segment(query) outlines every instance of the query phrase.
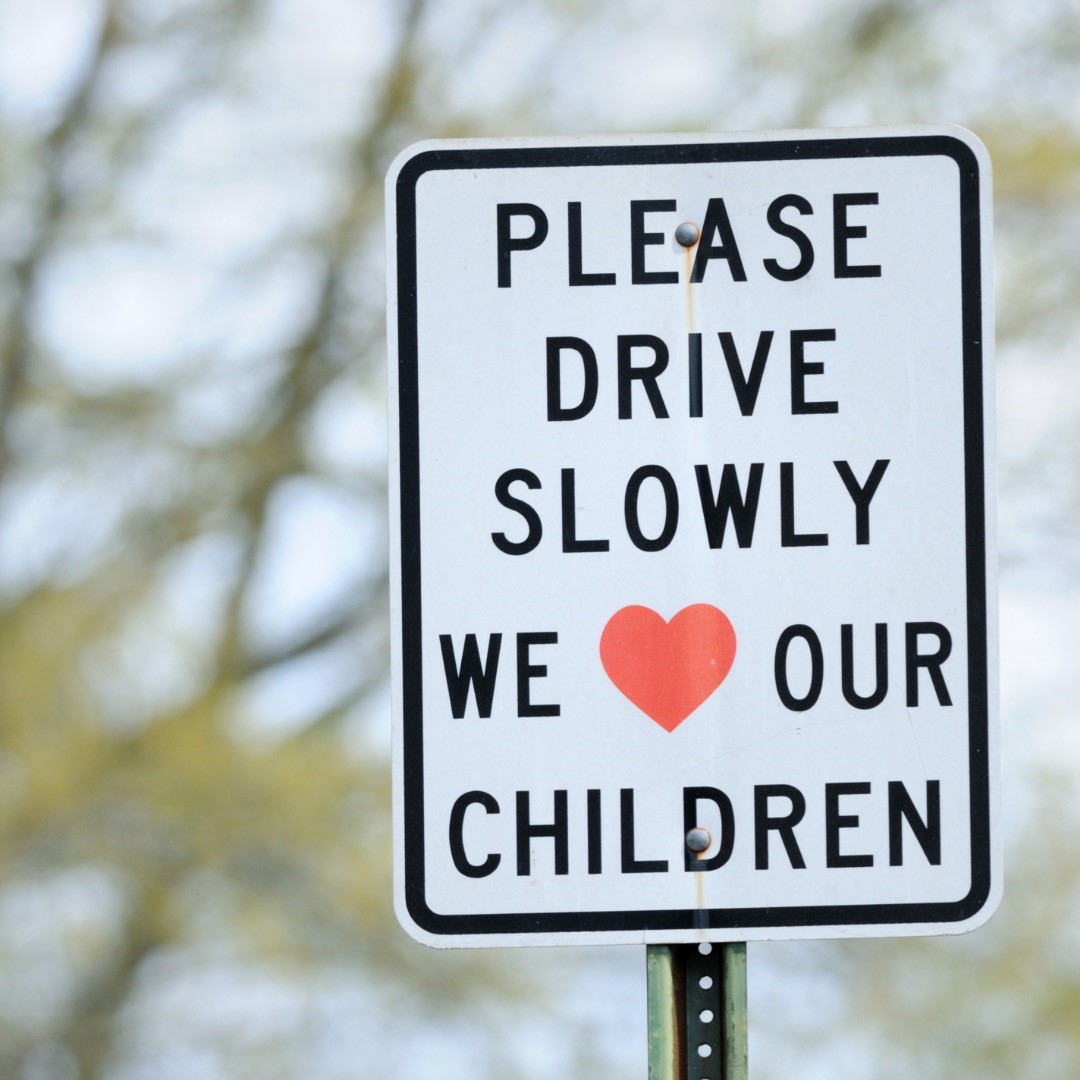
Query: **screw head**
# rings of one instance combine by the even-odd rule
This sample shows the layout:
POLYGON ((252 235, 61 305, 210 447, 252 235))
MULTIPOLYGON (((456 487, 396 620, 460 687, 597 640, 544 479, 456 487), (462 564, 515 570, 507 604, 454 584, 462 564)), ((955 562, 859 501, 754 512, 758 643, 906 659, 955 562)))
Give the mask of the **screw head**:
POLYGON ((697 827, 688 831, 686 838, 686 845, 691 851, 700 853, 708 849, 711 844, 711 835, 707 830, 697 827))
POLYGON ((677 227, 675 231, 675 238, 679 244, 685 247, 690 247, 698 242, 700 235, 700 231, 694 223, 690 222, 684 222, 677 227))

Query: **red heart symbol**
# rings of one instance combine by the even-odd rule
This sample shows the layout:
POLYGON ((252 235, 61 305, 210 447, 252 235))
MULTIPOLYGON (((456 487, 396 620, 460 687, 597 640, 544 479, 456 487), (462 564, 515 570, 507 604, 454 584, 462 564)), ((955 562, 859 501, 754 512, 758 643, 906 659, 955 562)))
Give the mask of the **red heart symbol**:
POLYGON ((730 671, 736 653, 736 636, 730 620, 717 607, 701 603, 684 608, 668 622, 650 608, 634 605, 622 608, 609 619, 600 639, 600 655, 604 669, 615 686, 635 705, 667 731, 672 731, 716 690, 730 671))

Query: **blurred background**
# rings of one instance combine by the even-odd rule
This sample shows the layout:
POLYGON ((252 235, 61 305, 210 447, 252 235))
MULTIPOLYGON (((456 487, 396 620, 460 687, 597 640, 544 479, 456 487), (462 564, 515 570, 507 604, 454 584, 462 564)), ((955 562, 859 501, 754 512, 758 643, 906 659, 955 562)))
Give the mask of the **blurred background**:
POLYGON ((426 137, 957 122, 981 135, 995 162, 1003 728, 1008 881, 1003 908, 987 927, 963 939, 758 944, 750 947, 751 1071, 759 1080, 1080 1077, 1080 339, 1080 4, 1075 0, 726 0, 406 0, 0 0, 0 1078, 18 1080, 398 1080, 644 1080, 646 1059, 643 947, 434 953, 408 941, 391 914, 388 764, 383 171, 400 148, 426 137))

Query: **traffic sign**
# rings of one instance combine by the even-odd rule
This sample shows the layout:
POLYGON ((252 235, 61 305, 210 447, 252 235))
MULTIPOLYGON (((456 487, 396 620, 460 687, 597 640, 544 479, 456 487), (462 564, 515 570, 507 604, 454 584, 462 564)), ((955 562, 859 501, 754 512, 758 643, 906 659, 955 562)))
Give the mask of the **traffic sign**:
POLYGON ((992 451, 990 173, 983 146, 962 128, 912 128, 790 133, 421 143, 399 156, 388 176, 395 860, 398 917, 414 937, 433 945, 647 942, 940 933, 970 929, 990 916, 1002 888, 996 824, 996 671, 992 451))

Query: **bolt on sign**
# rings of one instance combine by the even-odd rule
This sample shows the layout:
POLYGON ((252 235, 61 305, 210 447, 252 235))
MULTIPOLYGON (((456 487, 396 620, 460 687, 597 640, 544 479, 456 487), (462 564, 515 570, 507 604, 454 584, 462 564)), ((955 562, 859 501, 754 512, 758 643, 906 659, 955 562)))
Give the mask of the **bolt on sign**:
POLYGON ((944 933, 970 929, 990 916, 1002 888, 996 825, 996 673, 992 453, 990 169, 982 144, 958 127, 787 133, 421 143, 400 155, 388 176, 396 904, 402 924, 432 946, 681 941, 944 933))

